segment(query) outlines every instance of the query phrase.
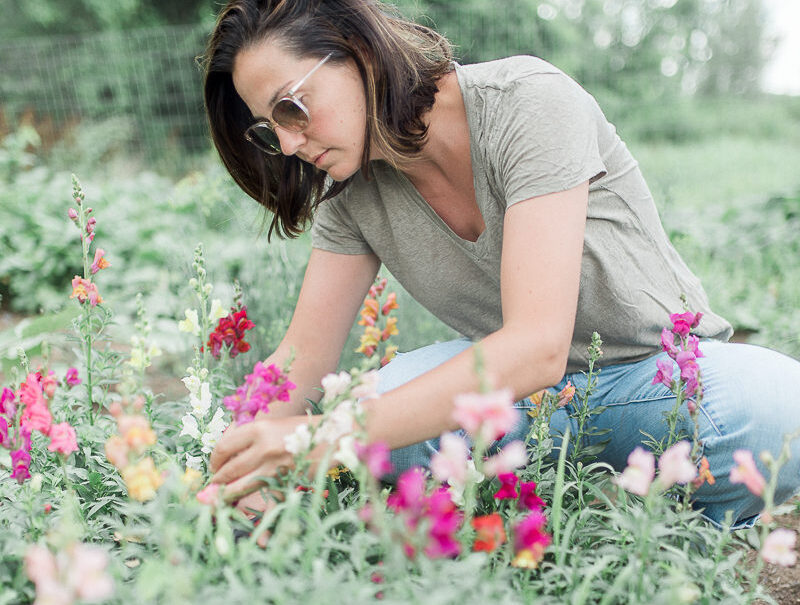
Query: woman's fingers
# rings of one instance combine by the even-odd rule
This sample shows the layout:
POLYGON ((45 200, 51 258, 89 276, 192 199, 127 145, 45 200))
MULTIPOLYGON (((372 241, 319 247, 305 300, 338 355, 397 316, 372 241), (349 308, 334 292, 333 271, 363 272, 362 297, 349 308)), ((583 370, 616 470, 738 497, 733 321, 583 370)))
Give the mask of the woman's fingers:
POLYGON ((227 461, 252 444, 254 437, 254 432, 252 423, 239 426, 232 426, 224 433, 211 454, 209 462, 212 473, 223 467, 227 461))

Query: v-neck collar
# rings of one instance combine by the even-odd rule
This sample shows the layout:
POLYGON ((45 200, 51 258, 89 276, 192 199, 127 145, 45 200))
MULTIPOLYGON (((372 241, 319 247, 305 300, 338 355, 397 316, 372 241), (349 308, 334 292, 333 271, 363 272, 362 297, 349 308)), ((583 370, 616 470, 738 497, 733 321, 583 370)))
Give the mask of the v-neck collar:
POLYGON ((468 97, 464 91, 463 76, 460 65, 454 62, 454 68, 465 109, 469 134, 470 148, 470 157, 473 179, 473 188, 475 196, 475 200, 484 223, 484 229, 475 241, 468 240, 460 236, 440 217, 419 192, 410 180, 401 171, 393 170, 395 177, 410 199, 429 216, 430 220, 442 231, 462 247, 477 256, 482 256, 486 249, 486 242, 490 237, 488 233, 490 226, 487 217, 488 204, 485 198, 487 191, 485 170, 477 151, 477 138, 475 134, 481 126, 473 121, 477 119, 471 108, 468 97))

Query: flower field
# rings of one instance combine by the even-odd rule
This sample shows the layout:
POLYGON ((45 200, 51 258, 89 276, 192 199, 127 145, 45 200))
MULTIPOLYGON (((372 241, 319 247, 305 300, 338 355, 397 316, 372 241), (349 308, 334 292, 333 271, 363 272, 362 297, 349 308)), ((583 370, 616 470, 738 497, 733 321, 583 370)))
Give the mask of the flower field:
MULTIPOLYGON (((72 356, 51 364, 46 344, 34 362, 22 353, 3 385, 0 412, 0 603, 138 602, 299 602, 359 602, 746 603, 763 594, 755 581, 764 562, 792 566, 796 560, 795 533, 763 522, 753 536, 760 556, 743 574, 743 549, 735 535, 711 527, 690 506, 691 495, 704 481, 714 481, 693 437, 676 430, 680 415, 695 419, 702 404, 702 379, 696 360, 703 352, 691 331, 703 317, 677 309, 661 338, 670 359, 653 378, 677 393, 677 404, 668 419, 669 438, 632 451, 626 469, 618 475, 582 446, 582 433, 553 440, 548 421, 555 410, 569 404, 582 428, 587 420, 589 393, 603 374, 593 363, 603 354, 599 335, 592 342, 586 390, 533 393, 532 427, 526 439, 499 448, 492 446, 518 419, 509 392, 497 384, 456 398, 454 416, 464 434, 443 435, 429 472, 415 468, 401 473, 393 487, 381 480, 394 473, 385 445, 364 443, 363 408, 376 393, 379 367, 391 359, 403 328, 397 294, 381 279, 372 287, 360 315, 355 368, 324 377, 317 421, 302 425, 283 444, 296 463, 279 477, 267 478, 262 496, 271 504, 263 514, 232 507, 210 478, 209 455, 229 423, 245 424, 281 405, 294 387, 283 368, 261 364, 250 342, 258 327, 245 302, 256 295, 236 284, 218 298, 203 247, 196 247, 187 278, 190 306, 172 318, 174 332, 191 343, 181 373, 183 396, 166 399, 148 388, 148 372, 161 354, 143 298, 136 299, 136 318, 126 351, 108 345, 108 335, 116 323, 105 285, 124 260, 115 253, 113 237, 100 235, 109 208, 91 204, 74 177, 72 196, 59 213, 65 229, 71 229, 79 274, 65 277, 62 292, 71 305, 72 356), (324 452, 321 464, 311 467, 305 455, 315 447, 324 452)), ((753 452, 737 451, 735 478, 764 500, 767 520, 775 513, 773 480, 789 451, 765 462, 772 473, 764 478, 755 467, 753 452)))

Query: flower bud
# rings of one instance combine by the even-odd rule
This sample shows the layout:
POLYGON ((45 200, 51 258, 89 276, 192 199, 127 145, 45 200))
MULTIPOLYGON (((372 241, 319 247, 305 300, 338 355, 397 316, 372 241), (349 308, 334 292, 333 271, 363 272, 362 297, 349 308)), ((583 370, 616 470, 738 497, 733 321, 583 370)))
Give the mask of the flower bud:
POLYGON ((41 491, 43 480, 43 475, 40 473, 34 473, 29 484, 32 491, 37 493, 41 491))
POLYGON ((759 455, 760 460, 765 464, 768 465, 774 462, 774 458, 772 454, 767 450, 763 450, 759 455))
POLYGON ((195 278, 191 278, 188 283, 189 283, 189 285, 192 289, 196 289, 198 284, 197 279, 195 278))
POLYGON ((69 218, 73 220, 73 221, 78 219, 78 215, 76 210, 73 208, 69 208, 68 213, 69 218))
POLYGON ((207 297, 208 296, 212 293, 213 289, 213 285, 209 283, 210 284, 205 284, 204 289, 204 293, 207 297))

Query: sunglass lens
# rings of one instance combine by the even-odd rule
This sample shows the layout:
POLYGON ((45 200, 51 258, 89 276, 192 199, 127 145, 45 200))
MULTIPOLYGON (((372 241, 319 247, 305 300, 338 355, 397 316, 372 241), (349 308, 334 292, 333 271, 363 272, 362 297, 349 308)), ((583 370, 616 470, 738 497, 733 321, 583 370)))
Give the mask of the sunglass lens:
POLYGON ((302 132, 308 125, 309 121, 309 117, 305 110, 296 103, 287 98, 279 101, 273 108, 272 117, 275 123, 282 128, 295 132, 302 132))
POLYGON ((271 154, 276 154, 281 152, 279 139, 273 129, 268 124, 257 124, 250 127, 248 131, 251 141, 258 147, 264 151, 271 154))

